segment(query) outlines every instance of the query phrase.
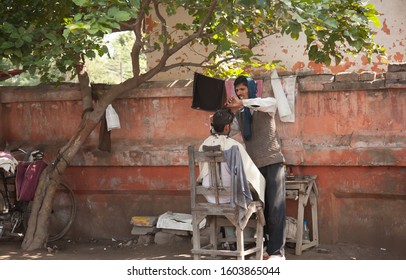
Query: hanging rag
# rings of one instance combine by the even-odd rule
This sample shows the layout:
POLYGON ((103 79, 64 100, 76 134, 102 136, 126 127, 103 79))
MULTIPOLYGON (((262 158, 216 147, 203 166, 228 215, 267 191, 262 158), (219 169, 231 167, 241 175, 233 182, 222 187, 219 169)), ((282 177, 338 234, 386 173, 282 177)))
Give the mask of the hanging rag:
POLYGON ((107 128, 107 125, 106 112, 105 112, 100 122, 99 138, 99 142, 98 147, 101 151, 105 151, 110 152, 111 150, 111 130, 110 132, 107 128))
POLYGON ((217 110, 222 108, 225 102, 226 96, 225 81, 223 80, 210 77, 197 73, 195 73, 194 76, 193 89, 193 93, 192 108, 213 112, 217 110))
POLYGON ((247 211, 249 205, 253 200, 252 194, 250 190, 248 181, 244 170, 244 166, 239 149, 237 145, 233 145, 231 148, 224 151, 224 156, 229 167, 231 172, 231 179, 232 185, 236 185, 236 197, 235 204, 238 205, 238 210, 239 222, 242 221, 247 211))

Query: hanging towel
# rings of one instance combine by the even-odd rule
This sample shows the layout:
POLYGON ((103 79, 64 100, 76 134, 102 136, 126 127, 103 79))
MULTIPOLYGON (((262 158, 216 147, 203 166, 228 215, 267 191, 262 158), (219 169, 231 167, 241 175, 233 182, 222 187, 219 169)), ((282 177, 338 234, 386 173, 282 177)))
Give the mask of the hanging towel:
POLYGON ((210 77, 197 73, 195 73, 194 76, 193 89, 193 93, 192 108, 213 112, 217 110, 222 108, 225 102, 226 94, 225 85, 225 81, 223 80, 210 77))
POLYGON ((289 106, 285 93, 283 89, 282 84, 277 73, 277 71, 273 71, 272 75, 271 76, 271 82, 274 93, 275 98, 277 102, 277 106, 279 115, 281 118, 289 115, 292 113, 289 106))

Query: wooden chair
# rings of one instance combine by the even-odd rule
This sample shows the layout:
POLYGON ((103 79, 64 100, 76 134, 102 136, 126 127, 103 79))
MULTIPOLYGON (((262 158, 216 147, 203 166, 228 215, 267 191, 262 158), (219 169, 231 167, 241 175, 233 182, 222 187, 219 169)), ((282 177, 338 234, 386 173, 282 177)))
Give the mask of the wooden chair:
POLYGON ((228 257, 244 260, 245 256, 255 254, 255 259, 261 260, 263 256, 263 227, 265 222, 262 203, 259 201, 253 201, 248 204, 247 210, 243 219, 239 220, 238 206, 234 203, 237 193, 236 186, 223 186, 220 179, 221 175, 220 167, 221 163, 226 161, 222 151, 220 151, 220 146, 208 147, 202 152, 196 151, 193 146, 188 146, 191 199, 191 207, 193 234, 193 249, 190 251, 195 259, 199 259, 204 255, 214 258, 229 256, 228 257), (210 183, 210 187, 204 187, 201 183, 197 182, 196 169, 197 164, 207 162, 209 167, 210 183), (201 233, 200 224, 205 219, 209 230, 210 240, 209 244, 202 247, 201 240, 201 233), (231 226, 235 228, 235 237, 224 237, 219 236, 220 228, 226 226, 231 226), (254 228, 256 232, 255 237, 244 237, 244 229, 248 227, 254 228), (219 195, 231 197, 230 203, 219 203, 219 195), (222 245, 236 243, 236 250, 225 249, 222 245), (214 197, 216 203, 209 203, 204 196, 209 195, 214 197), (254 247, 249 248, 245 248, 244 244, 250 244, 254 244, 254 247))

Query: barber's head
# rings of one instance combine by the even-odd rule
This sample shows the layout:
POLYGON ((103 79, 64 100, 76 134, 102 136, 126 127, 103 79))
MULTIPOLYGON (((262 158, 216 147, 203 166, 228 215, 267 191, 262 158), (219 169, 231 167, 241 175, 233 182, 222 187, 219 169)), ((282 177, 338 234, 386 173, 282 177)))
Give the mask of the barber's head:
POLYGON ((244 99, 255 98, 257 93, 257 86, 256 82, 252 78, 245 76, 238 76, 234 82, 234 86, 235 92, 238 98, 240 99, 244 99))
POLYGON ((212 125, 216 133, 229 133, 230 127, 229 127, 232 122, 233 122, 234 114, 232 113, 230 109, 218 109, 214 114, 212 120, 212 125))

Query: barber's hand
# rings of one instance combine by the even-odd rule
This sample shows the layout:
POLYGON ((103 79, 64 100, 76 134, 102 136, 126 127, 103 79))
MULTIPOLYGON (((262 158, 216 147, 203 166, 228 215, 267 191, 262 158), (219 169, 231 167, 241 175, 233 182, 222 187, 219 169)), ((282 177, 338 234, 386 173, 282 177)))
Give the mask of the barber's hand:
POLYGON ((225 106, 229 108, 239 108, 243 106, 242 100, 237 98, 234 96, 230 96, 226 101, 225 106))

